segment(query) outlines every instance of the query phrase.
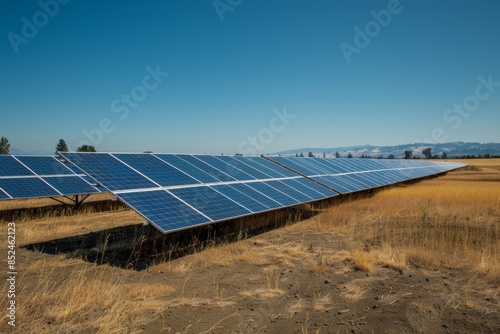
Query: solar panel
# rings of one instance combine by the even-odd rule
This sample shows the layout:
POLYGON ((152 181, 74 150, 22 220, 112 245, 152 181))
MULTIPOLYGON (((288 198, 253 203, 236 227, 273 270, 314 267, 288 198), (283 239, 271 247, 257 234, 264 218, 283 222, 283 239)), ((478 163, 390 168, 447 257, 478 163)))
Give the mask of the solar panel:
MULTIPOLYGON (((325 195, 324 193, 317 190, 315 189, 317 188, 310 187, 310 184, 306 184, 299 182, 295 179, 289 179, 281 181, 283 183, 294 190, 298 191, 306 196, 311 199, 316 200, 322 199, 326 197, 331 197, 336 195, 332 191, 330 195, 325 195)), ((308 182, 311 183, 313 182, 308 182)))
POLYGON ((258 157, 235 157, 255 168, 258 169, 274 178, 289 177, 293 177, 297 176, 297 173, 284 168, 277 165, 272 162, 262 158, 258 157))
POLYGON ((2 155, 0 158, 0 200, 34 198, 43 197, 70 196, 74 195, 98 193, 100 190, 94 187, 60 161, 55 156, 24 156, 2 155))
POLYGON ((208 173, 197 167, 174 155, 170 154, 155 154, 155 156, 181 171, 182 171, 193 178, 199 182, 204 183, 215 183, 220 182, 220 180, 212 176, 208 173))
POLYGON ((263 204, 270 209, 274 209, 279 208, 284 206, 269 195, 271 194, 266 195, 250 187, 246 184, 242 183, 237 183, 239 184, 235 184, 227 185, 230 187, 263 204))
POLYGON ((61 196, 62 194, 57 191, 39 178, 4 178, 0 180, 0 187, 13 198, 21 198, 44 197, 61 196))
POLYGON ((112 155, 161 186, 189 185, 192 184, 200 184, 200 182, 182 171, 170 165, 164 161, 152 155, 142 154, 114 154, 112 155))
POLYGON ((66 196, 84 194, 88 194, 97 193, 98 191, 84 180, 77 176, 59 176, 57 177, 43 177, 42 179, 53 188, 57 189, 60 194, 66 196))
POLYGON ((303 193, 291 187, 284 183, 284 181, 270 181, 266 182, 266 184, 282 192, 288 196, 296 200, 297 202, 302 203, 306 203, 312 201, 312 197, 310 197, 303 193))
POLYGON ((207 173, 219 181, 235 181, 236 179, 225 173, 225 171, 216 168, 210 165, 203 161, 198 157, 191 155, 176 155, 181 159, 193 165, 207 173))
POLYGON ((254 213, 259 212, 266 211, 271 208, 248 195, 241 192, 234 188, 229 185, 214 185, 216 186, 211 186, 211 188, 236 202, 254 213))
POLYGON ((170 190, 170 192, 214 221, 226 219, 246 215, 252 213, 252 211, 239 204, 233 200, 227 197, 207 186, 199 186, 201 187, 179 188, 170 190))
POLYGON ((40 176, 45 175, 69 175, 73 174, 73 172, 53 156, 16 156, 16 159, 19 161, 36 174, 40 176))
POLYGON ((10 199, 11 197, 0 188, 0 199, 10 199))
POLYGON ((152 191, 129 193, 124 193, 120 194, 120 198, 146 219, 162 231, 172 231, 179 230, 212 222, 211 220, 177 198, 163 190, 156 191, 152 191))
POLYGON ((18 161, 12 156, 6 155, 0 155, 0 176, 31 176, 35 174, 29 170, 18 161))
POLYGON ((146 177, 120 161, 108 153, 97 153, 93 154, 89 153, 72 153, 72 158, 71 162, 80 169, 83 170, 100 184, 106 184, 105 188, 109 189, 111 191, 116 190, 153 188, 160 186, 146 177))
POLYGON ((263 179, 274 178, 270 175, 269 170, 266 174, 265 166, 260 168, 256 166, 253 167, 248 164, 249 163, 244 161, 240 158, 236 158, 227 156, 219 156, 218 158, 236 169, 242 171, 254 179, 263 179))
MULTIPOLYGON (((239 168, 237 168, 233 165, 228 163, 220 158, 213 156, 201 155, 203 156, 196 156, 196 158, 202 161, 208 165, 221 172, 225 174, 230 176, 234 180, 244 181, 247 180, 255 180, 256 178, 250 175, 239 168)), ((223 178, 217 177, 223 181, 228 181, 232 179, 223 178)))
POLYGON ((247 183, 246 185, 255 190, 270 197, 279 203, 283 206, 289 206, 299 204, 299 201, 284 193, 271 186, 270 182, 256 182, 254 183, 247 183))

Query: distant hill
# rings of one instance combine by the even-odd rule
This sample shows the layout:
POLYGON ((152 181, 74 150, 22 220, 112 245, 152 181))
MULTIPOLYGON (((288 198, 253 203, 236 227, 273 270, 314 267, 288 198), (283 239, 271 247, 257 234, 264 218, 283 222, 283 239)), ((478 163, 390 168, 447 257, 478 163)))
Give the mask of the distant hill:
POLYGON ((451 143, 441 143, 437 144, 425 143, 419 143, 390 146, 384 146, 364 145, 344 147, 322 148, 305 148, 289 150, 275 153, 283 155, 294 155, 303 153, 306 157, 310 151, 316 156, 321 156, 325 155, 331 157, 337 152, 343 157, 347 156, 350 152, 353 157, 359 157, 363 155, 373 157, 381 156, 386 157, 392 153, 397 158, 403 158, 405 150, 411 150, 414 157, 424 157, 422 150, 429 147, 432 149, 432 154, 440 157, 444 151, 449 158, 454 157, 459 157, 469 155, 477 156, 487 154, 500 156, 500 143, 455 142, 451 143))

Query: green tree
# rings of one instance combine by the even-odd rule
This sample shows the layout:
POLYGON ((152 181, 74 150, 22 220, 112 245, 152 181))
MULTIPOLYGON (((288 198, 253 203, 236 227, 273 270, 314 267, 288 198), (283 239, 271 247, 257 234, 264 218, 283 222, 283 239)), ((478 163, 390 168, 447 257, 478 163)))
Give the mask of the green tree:
POLYGON ((443 152, 442 155, 441 159, 447 159, 448 157, 446 152, 443 152))
POLYGON ((347 158, 353 158, 352 154, 350 152, 347 156, 347 158))
POLYGON ((304 156, 304 154, 303 153, 299 153, 301 154, 298 156, 303 158, 304 156))
POLYGON ((340 158, 341 157, 338 151, 336 151, 335 154, 335 158, 340 158))
POLYGON ((69 150, 67 145, 64 139, 60 139, 57 145, 56 146, 56 153, 59 152, 68 152, 69 150))
POLYGON ((311 152, 309 152, 308 155, 308 157, 314 157, 314 154, 311 152))
POLYGON ((411 150, 406 150, 404 151, 405 157, 405 159, 411 159, 413 154, 411 150))
POLYGON ((6 155, 10 154, 10 145, 8 139, 5 137, 1 137, 0 140, 0 154, 2 154, 6 155))
POLYGON ((96 152, 96 150, 94 146, 90 145, 83 145, 77 148, 77 152, 96 152))
POLYGON ((431 159, 432 157, 432 150, 429 146, 428 148, 426 148, 422 150, 422 154, 424 155, 426 159, 431 159))
POLYGON ((389 154, 387 157, 387 159, 395 159, 395 158, 394 154, 389 154))

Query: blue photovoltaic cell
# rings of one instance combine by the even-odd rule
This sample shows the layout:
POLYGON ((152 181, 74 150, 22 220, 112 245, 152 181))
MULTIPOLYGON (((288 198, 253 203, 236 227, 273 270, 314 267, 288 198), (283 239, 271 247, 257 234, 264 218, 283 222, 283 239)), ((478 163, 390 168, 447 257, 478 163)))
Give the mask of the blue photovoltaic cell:
POLYGON ((228 185, 218 185, 214 186, 210 187, 228 197, 242 206, 246 208, 255 213, 258 212, 269 210, 270 208, 241 192, 235 189, 228 185))
POLYGON ((189 175, 193 178, 203 183, 216 183, 220 181, 197 167, 174 155, 170 154, 155 154, 155 156, 170 164, 172 166, 180 170, 189 175))
POLYGON ((229 176, 235 180, 243 181, 248 180, 255 180, 255 178, 241 170, 214 156, 203 155, 199 155, 195 157, 202 161, 229 176))
POLYGON ((180 170, 173 167, 162 160, 152 155, 146 154, 112 154, 117 158, 147 177, 162 186, 190 185, 195 184, 199 184, 200 182, 194 179, 180 170))
POLYGON ((349 177, 351 180, 355 180, 352 182, 357 182, 361 187, 365 189, 378 187, 380 185, 375 182, 372 182, 372 181, 366 178, 365 173, 361 173, 359 174, 349 174, 345 176, 349 177))
POLYGON ((299 203, 299 201, 274 188, 270 186, 264 182, 253 182, 251 183, 247 183, 246 185, 259 192, 268 196, 274 200, 278 202, 283 206, 289 206, 294 205, 299 203))
POLYGON ((312 198, 305 194, 304 194, 297 190, 287 185, 282 181, 267 181, 266 184, 273 187, 282 192, 295 199, 299 202, 304 202, 302 203, 308 202, 312 200, 312 198))
POLYGON ((219 181, 235 181, 236 179, 230 176, 223 171, 220 170, 215 168, 208 164, 202 161, 196 157, 191 155, 176 155, 176 156, 197 167, 210 175, 215 178, 219 181))
POLYGON ((60 194, 40 179, 36 177, 32 177, 30 178, 18 178, 0 179, 0 187, 13 198, 22 198, 43 197, 60 196, 60 194))
POLYGON ((199 225, 210 223, 211 221, 181 201, 165 191, 160 190, 158 191, 151 191, 132 193, 122 193, 118 195, 124 202, 161 230, 165 232, 179 230, 193 227, 199 225))
POLYGON ((272 199, 264 194, 261 193, 248 186, 247 184, 239 183, 237 184, 232 184, 228 186, 232 188, 233 188, 254 199, 268 207, 272 209, 282 207, 283 205, 272 199))
POLYGON ((271 170, 271 173, 273 172, 276 174, 270 174, 272 176, 275 178, 288 177, 293 177, 297 176, 297 173, 293 172, 270 161, 264 158, 260 157, 240 157, 240 159, 244 159, 243 161, 260 170, 260 166, 264 166, 263 172, 269 174, 269 170, 271 170))
POLYGON ((328 174, 328 169, 323 165, 317 162, 316 159, 310 158, 301 158, 303 159, 297 158, 287 158, 287 159, 312 171, 317 175, 328 174))
POLYGON ((376 171, 374 172, 368 172, 362 173, 363 178, 367 179, 374 183, 378 186, 381 186, 386 185, 392 183, 392 180, 384 176, 381 172, 376 171))
POLYGON ((8 199, 10 198, 1 188, 0 191, 0 199, 8 199))
POLYGON ((98 193, 99 191, 90 185, 81 178, 75 175, 76 176, 52 177, 45 177, 42 179, 51 185, 51 186, 55 188, 60 192, 65 195, 70 195, 87 194, 98 193))
POLYGON ((60 162, 55 158, 51 156, 16 156, 16 158, 30 169, 35 173, 40 176, 51 175, 69 175, 73 174, 71 170, 67 168, 60 162))
POLYGON ((323 177, 312 177, 313 179, 318 181, 319 182, 328 186, 336 191, 341 193, 343 194, 353 192, 359 190, 351 184, 348 184, 342 180, 339 179, 338 176, 325 176, 323 177))
POLYGON ((331 197, 336 196, 339 194, 324 186, 305 178, 296 178, 298 179, 294 179, 294 181, 302 184, 307 186, 308 187, 313 189, 322 194, 326 197, 331 197))
POLYGON ((356 191, 362 190, 370 188, 369 186, 359 181, 355 178, 356 177, 351 176, 355 174, 345 174, 347 175, 342 175, 334 176, 336 180, 341 180, 348 184, 352 185, 356 191))
POLYGON ((0 155, 0 176, 33 176, 34 174, 28 170, 19 162, 14 159, 14 157, 7 155, 0 155))
POLYGON ((110 155, 105 153, 97 153, 93 154, 89 153, 69 153, 63 152, 62 155, 95 179, 101 184, 111 191, 116 190, 151 188, 158 187, 158 185, 150 181, 146 178, 125 165, 110 155))
POLYGON ((303 175, 308 176, 322 174, 324 173, 318 173, 309 168, 302 165, 290 159, 289 159, 282 157, 273 157, 272 160, 295 171, 303 175))
POLYGON ((321 193, 313 189, 312 189, 305 185, 296 181, 295 179, 289 179, 287 180, 282 180, 281 182, 294 189, 302 193, 315 200, 318 200, 323 199, 327 197, 321 193))
POLYGON ((339 168, 334 164, 330 161, 334 159, 327 159, 315 158, 315 159, 319 165, 320 164, 327 170, 329 174, 338 174, 346 172, 345 169, 339 168))
POLYGON ((262 171, 260 170, 264 168, 262 168, 258 170, 253 167, 250 166, 242 161, 242 159, 237 159, 237 157, 223 156, 216 157, 237 169, 242 171, 249 175, 254 179, 268 179, 273 178, 268 174, 266 174, 262 171))
POLYGON ((245 208, 207 186, 174 189, 168 190, 173 194, 181 199, 191 206, 210 218, 215 221, 241 216, 251 213, 251 211, 245 208))

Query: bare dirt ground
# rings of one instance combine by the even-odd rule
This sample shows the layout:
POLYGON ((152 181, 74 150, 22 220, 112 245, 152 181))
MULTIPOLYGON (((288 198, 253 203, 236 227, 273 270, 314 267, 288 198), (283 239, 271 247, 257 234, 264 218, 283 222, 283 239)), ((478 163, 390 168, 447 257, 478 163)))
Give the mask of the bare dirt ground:
MULTIPOLYGON (((130 241, 108 243, 108 238, 101 238, 89 249, 67 252, 62 249, 76 242, 71 237, 101 230, 140 224, 143 220, 130 210, 119 209, 109 212, 87 212, 64 215, 46 215, 33 219, 23 218, 16 222, 16 327, 8 326, 7 309, 9 284, 3 282, 0 301, 4 313, 1 318, 0 333, 15 333, 500 333, 500 160, 469 161, 474 167, 412 184, 402 185, 337 201, 328 207, 315 208, 316 214, 309 218, 247 238, 240 237, 234 242, 213 242, 213 246, 192 247, 191 254, 167 261, 164 254, 153 258, 142 268, 119 264, 132 261, 139 248, 123 252, 126 260, 116 261, 106 255, 130 241)), ((7 221, 2 221, 1 249, 7 255, 7 221)), ((1 274, 4 279, 8 264, 5 259, 1 274)))

